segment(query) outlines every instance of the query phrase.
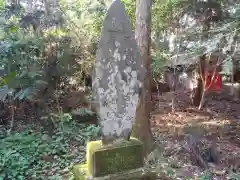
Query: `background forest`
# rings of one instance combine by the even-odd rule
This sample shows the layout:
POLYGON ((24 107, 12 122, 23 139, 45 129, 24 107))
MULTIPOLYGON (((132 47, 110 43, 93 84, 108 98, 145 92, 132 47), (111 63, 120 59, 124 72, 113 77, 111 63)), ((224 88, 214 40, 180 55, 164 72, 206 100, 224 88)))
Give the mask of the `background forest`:
MULTIPOLYGON (((70 171, 73 164, 85 161, 85 145, 88 140, 99 138, 100 129, 97 125, 97 119, 91 101, 91 74, 103 20, 111 1, 105 0, 18 0, 6 1, 0 0, 0 74, 1 78, 0 103, 0 179, 55 179, 72 179, 70 171)), ((152 0, 151 44, 152 90, 160 96, 165 87, 161 81, 164 74, 170 67, 174 69, 179 67, 187 69, 197 63, 198 57, 218 52, 224 57, 223 69, 222 73, 226 79, 230 76, 229 82, 238 81, 240 50, 239 45, 240 11, 240 2, 236 0, 210 0, 206 1, 190 0, 152 0)), ((157 147, 149 156, 146 163, 149 168, 153 168, 163 177, 175 179, 183 173, 185 177, 190 170, 186 170, 185 165, 177 161, 176 151, 180 152, 184 145, 174 146, 170 142, 172 150, 164 148, 168 143, 162 127, 154 126, 153 131, 155 143, 157 147)), ((198 172, 197 179, 208 179, 216 175, 234 178, 240 177, 237 173, 240 167, 240 159, 238 164, 234 162, 216 170, 215 166, 207 170, 196 170, 194 165, 190 167, 198 172)), ((123 0, 134 27, 136 20, 136 0, 123 0)), ((174 113, 169 118, 176 119, 181 115, 174 113)), ((234 133, 233 138, 238 140, 238 135, 234 133)), ((237 129, 238 124, 231 125, 237 129)), ((158 97, 159 104, 158 109, 161 104, 158 97)), ((210 117, 210 114, 203 117, 210 117)), ((200 162, 200 166, 204 164, 200 162)))

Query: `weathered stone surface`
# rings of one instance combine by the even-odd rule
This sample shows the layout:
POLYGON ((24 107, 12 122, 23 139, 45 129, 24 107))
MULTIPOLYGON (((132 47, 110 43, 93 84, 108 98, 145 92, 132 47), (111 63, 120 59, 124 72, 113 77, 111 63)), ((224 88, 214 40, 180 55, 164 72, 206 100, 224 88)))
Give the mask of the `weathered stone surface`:
POLYGON ((87 176, 88 178, 87 169, 87 164, 77 164, 79 165, 74 165, 72 170, 74 177, 75 180, 83 180, 88 179, 87 176))
POLYGON ((88 174, 93 176, 94 177, 104 176, 110 174, 112 174, 138 168, 143 167, 143 163, 144 159, 143 154, 143 148, 142 143, 138 140, 134 138, 131 138, 130 141, 122 141, 118 143, 105 146, 102 145, 102 141, 93 141, 88 143, 87 148, 87 158, 88 174))
POLYGON ((73 173, 76 180, 108 180, 112 179, 117 180, 156 180, 157 178, 157 177, 156 173, 148 171, 142 168, 137 169, 123 172, 105 176, 101 177, 92 177, 88 175, 87 174, 87 165, 85 164, 81 165, 75 165, 73 168, 73 173))
POLYGON ((100 123, 102 130, 103 143, 105 144, 110 143, 119 138, 129 139, 132 130, 133 122, 135 118, 136 108, 139 99, 139 95, 145 75, 145 72, 139 51, 132 30, 132 26, 126 13, 124 5, 120 0, 115 0, 109 9, 103 24, 102 33, 96 57, 96 65, 93 74, 93 91, 94 103, 96 106, 97 112, 100 118, 100 123))

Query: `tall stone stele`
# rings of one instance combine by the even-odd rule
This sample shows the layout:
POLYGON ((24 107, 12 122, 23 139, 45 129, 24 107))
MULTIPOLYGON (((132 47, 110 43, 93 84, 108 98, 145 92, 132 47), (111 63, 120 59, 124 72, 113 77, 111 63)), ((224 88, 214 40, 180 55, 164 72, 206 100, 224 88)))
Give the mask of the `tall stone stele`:
POLYGON ((153 175, 143 171, 143 150, 142 143, 138 140, 130 137, 135 119, 136 109, 140 93, 145 75, 145 71, 140 53, 137 46, 131 24, 126 12, 124 5, 120 0, 115 0, 110 7, 103 23, 102 33, 97 52, 95 69, 93 75, 93 89, 94 101, 100 121, 99 122, 102 133, 102 140, 89 142, 87 146, 87 163, 83 165, 76 165, 73 169, 76 180, 93 179, 142 179, 157 179, 153 175))

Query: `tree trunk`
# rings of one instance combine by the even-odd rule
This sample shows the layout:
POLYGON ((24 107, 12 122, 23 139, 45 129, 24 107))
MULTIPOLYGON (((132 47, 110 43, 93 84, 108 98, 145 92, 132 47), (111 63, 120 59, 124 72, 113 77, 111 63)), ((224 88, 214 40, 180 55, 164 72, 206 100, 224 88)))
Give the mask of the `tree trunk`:
POLYGON ((136 121, 134 126, 132 135, 140 140, 144 143, 144 151, 146 156, 152 149, 153 142, 150 124, 150 120, 151 104, 151 62, 150 54, 151 34, 151 14, 152 0, 136 0, 136 27, 135 36, 140 52, 142 56, 144 65, 147 71, 146 77, 143 84, 143 90, 142 90, 136 112, 136 121))
POLYGON ((197 86, 193 91, 192 99, 193 105, 198 107, 200 106, 203 95, 204 87, 204 83, 202 77, 204 77, 205 73, 205 60, 206 58, 204 54, 203 56, 201 56, 198 63, 199 63, 197 69, 197 70, 199 77, 197 79, 197 86))
POLYGON ((198 107, 200 104, 203 92, 203 83, 201 78, 198 78, 197 81, 197 86, 193 91, 192 102, 194 106, 198 107))

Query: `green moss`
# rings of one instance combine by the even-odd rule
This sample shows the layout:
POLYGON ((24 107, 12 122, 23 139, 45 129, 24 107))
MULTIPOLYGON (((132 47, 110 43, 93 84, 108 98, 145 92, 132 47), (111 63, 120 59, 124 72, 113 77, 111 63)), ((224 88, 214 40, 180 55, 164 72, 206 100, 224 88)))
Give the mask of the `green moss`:
POLYGON ((88 175, 91 175, 95 177, 103 176, 116 173, 139 168, 143 166, 143 152, 142 143, 138 140, 134 138, 131 138, 130 141, 124 141, 117 143, 115 143, 105 146, 102 145, 102 141, 93 141, 88 143, 87 148, 87 157, 88 175))
POLYGON ((85 178, 87 174, 87 164, 81 164, 73 166, 73 170, 72 171, 74 175, 75 179, 76 180, 85 180, 85 178))
POLYGON ((88 142, 87 147, 87 152, 86 156, 88 169, 88 173, 86 174, 91 175, 92 175, 94 170, 93 167, 93 155, 96 150, 97 152, 97 150, 102 148, 102 141, 100 140, 98 141, 92 141, 88 142))

